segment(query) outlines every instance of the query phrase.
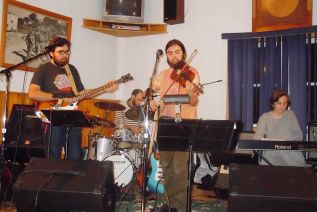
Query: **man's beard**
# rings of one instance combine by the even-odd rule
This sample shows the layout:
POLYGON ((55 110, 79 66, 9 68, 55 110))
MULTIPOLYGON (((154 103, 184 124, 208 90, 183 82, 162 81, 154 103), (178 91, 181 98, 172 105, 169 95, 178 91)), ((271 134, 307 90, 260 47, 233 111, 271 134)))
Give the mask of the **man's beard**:
POLYGON ((167 62, 171 68, 175 69, 179 69, 181 64, 182 64, 182 61, 178 61, 177 63, 173 63, 167 59, 167 62))
POLYGON ((60 67, 64 67, 67 63, 68 65, 68 59, 64 60, 62 60, 58 61, 53 58, 54 64, 60 67))

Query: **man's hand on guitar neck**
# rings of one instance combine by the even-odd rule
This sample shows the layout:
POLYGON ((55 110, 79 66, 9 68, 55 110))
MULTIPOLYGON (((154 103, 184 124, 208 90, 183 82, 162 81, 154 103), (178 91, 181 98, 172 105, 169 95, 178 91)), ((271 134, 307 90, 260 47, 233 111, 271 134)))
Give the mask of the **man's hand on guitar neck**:
POLYGON ((158 109, 159 103, 157 101, 153 100, 151 100, 150 103, 150 108, 152 112, 154 112, 158 109))

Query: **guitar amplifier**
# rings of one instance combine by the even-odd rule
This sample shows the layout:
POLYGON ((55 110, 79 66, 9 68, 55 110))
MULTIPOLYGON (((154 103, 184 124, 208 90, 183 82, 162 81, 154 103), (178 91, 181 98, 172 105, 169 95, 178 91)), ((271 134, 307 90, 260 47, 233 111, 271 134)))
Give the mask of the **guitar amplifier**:
POLYGON ((84 211, 86 212, 113 211, 115 207, 115 192, 113 168, 113 163, 110 161, 78 161, 56 160, 51 160, 43 158, 32 158, 27 168, 21 173, 13 187, 13 191, 15 199, 16 207, 19 211, 84 211))
POLYGON ((310 212, 316 211, 317 205, 317 180, 316 175, 313 170, 307 168, 301 167, 271 166, 231 164, 229 171, 229 189, 228 212, 238 211, 259 212, 264 212, 268 211, 273 212, 278 212, 282 211, 293 212, 301 211, 310 212))

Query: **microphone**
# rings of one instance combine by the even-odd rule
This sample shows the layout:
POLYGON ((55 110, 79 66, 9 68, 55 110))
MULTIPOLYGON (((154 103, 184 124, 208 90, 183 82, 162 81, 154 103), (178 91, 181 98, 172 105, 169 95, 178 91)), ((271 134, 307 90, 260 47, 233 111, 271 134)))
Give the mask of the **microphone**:
POLYGON ((160 49, 159 48, 156 52, 156 56, 159 57, 160 57, 164 54, 162 50, 160 49))

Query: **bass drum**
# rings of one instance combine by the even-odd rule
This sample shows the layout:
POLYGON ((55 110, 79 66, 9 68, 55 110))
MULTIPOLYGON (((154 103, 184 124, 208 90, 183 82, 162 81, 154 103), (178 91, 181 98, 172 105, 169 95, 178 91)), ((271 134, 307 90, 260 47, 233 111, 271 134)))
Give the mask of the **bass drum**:
POLYGON ((133 161, 131 157, 126 153, 122 151, 114 151, 104 160, 108 161, 112 161, 114 165, 114 174, 115 182, 118 187, 123 188, 129 185, 129 184, 132 180, 135 173, 135 167, 132 161, 133 161))

